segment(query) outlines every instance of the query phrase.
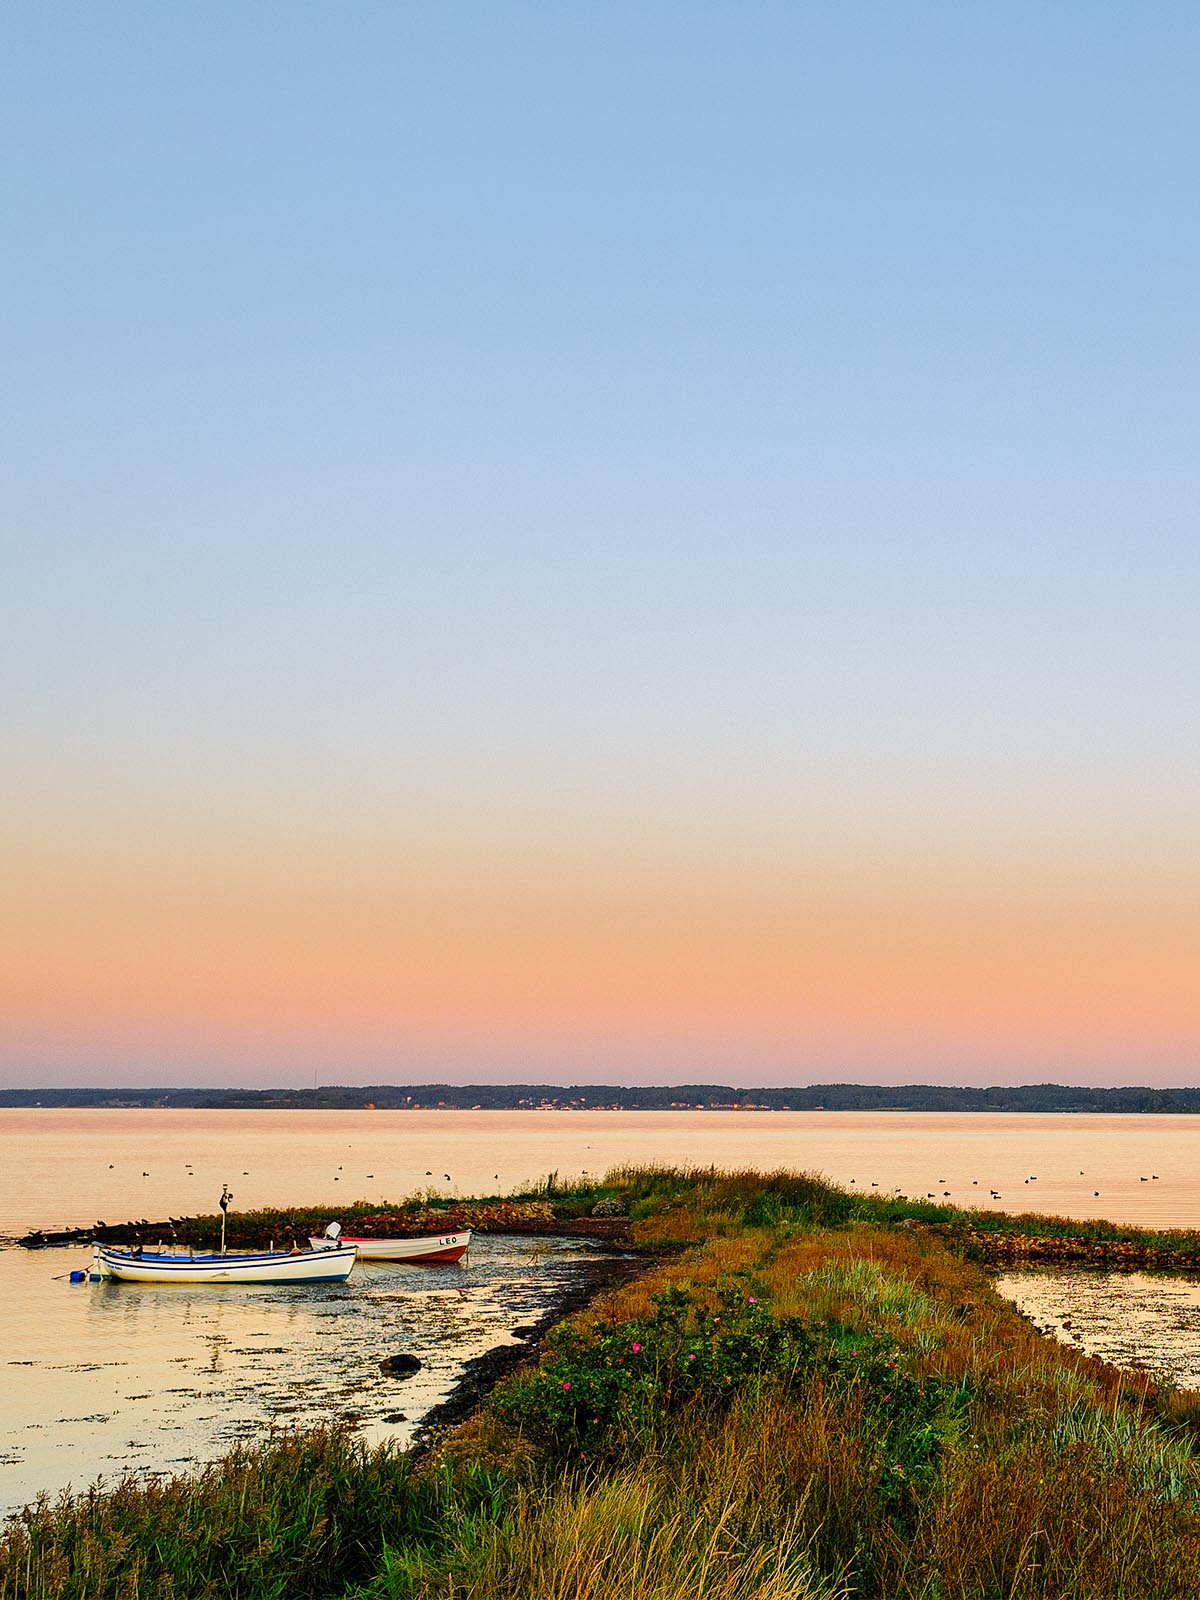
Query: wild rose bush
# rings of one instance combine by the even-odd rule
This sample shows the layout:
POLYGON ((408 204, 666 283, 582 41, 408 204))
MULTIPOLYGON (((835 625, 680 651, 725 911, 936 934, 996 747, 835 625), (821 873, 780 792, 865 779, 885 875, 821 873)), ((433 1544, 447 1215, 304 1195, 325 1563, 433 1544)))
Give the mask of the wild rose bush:
POLYGON ((624 1323, 561 1327, 540 1370, 515 1379, 494 1398, 495 1411, 552 1456, 592 1464, 621 1454, 634 1441, 642 1442, 684 1406, 722 1407, 768 1383, 798 1396, 819 1381, 832 1396, 855 1403, 878 1454, 880 1492, 899 1509, 934 1472, 948 1439, 960 1432, 969 1396, 965 1387, 918 1374, 895 1342, 876 1334, 792 1316, 774 1317, 764 1299, 739 1289, 720 1292, 715 1310, 678 1286, 654 1297, 652 1315, 624 1323))
POLYGON ((523 1432, 557 1454, 594 1456, 611 1452, 630 1431, 640 1432, 657 1418, 701 1397, 717 1402, 762 1377, 792 1371, 811 1359, 812 1336, 798 1318, 774 1319, 758 1297, 727 1291, 720 1296, 718 1311, 698 1302, 687 1289, 671 1288, 654 1298, 652 1316, 619 1324, 599 1322, 584 1329, 568 1325, 556 1331, 548 1358, 536 1374, 521 1375, 497 1399, 497 1410, 523 1432))

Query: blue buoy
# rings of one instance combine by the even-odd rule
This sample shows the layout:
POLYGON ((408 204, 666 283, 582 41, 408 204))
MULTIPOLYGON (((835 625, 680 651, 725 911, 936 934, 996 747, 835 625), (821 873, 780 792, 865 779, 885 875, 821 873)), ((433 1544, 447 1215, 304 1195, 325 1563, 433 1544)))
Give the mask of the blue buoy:
POLYGON ((69 1275, 70 1282, 74 1283, 83 1282, 87 1276, 85 1272, 81 1270, 72 1270, 69 1275))

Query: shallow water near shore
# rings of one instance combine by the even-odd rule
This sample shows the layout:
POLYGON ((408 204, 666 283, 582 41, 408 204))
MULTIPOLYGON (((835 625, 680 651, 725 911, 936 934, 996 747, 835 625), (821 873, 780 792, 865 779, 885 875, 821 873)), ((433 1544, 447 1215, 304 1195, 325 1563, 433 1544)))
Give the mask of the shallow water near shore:
POLYGON ((86 1487, 100 1475, 110 1482, 126 1473, 174 1473, 221 1454, 238 1440, 260 1439, 271 1428, 338 1419, 353 1422, 366 1442, 410 1443, 422 1418, 449 1394, 468 1361, 497 1346, 518 1343, 513 1330, 534 1323, 593 1255, 576 1240, 495 1237, 473 1243, 468 1266, 431 1268, 359 1263, 345 1285, 215 1287, 71 1283, 62 1275, 89 1265, 89 1250, 0 1251, 0 1295, 24 1308, 19 1327, 10 1315, 0 1368, 0 1514, 14 1511, 41 1492, 86 1487), (402 1352, 417 1356, 422 1370, 406 1379, 389 1376, 379 1366, 384 1357, 402 1352))
POLYGON ((996 1288, 1019 1307, 1042 1333, 1122 1368, 1150 1373, 1183 1388, 1200 1389, 1200 1273, 1112 1273, 1080 1268, 1068 1270, 1036 1268, 1004 1274, 996 1280, 996 1288))

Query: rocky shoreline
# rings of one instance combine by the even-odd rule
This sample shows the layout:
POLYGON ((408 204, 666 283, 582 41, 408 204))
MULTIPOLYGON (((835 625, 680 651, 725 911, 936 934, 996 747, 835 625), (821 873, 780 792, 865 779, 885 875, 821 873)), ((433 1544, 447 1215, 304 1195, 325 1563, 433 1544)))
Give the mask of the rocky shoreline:
POLYGON ((522 1366, 536 1363, 545 1334, 564 1318, 587 1307, 600 1293, 625 1286, 660 1262, 659 1255, 616 1255, 605 1253, 580 1264, 570 1283, 555 1295, 536 1322, 510 1330, 519 1343, 497 1346, 466 1362, 462 1374, 449 1395, 425 1414, 417 1430, 413 1451, 418 1455, 434 1447, 442 1435, 469 1419, 497 1383, 522 1366))
MULTIPOLYGON (((395 1208, 353 1215, 352 1232, 367 1238, 405 1237, 470 1229, 480 1233, 508 1233, 621 1240, 628 1239, 629 1223, 627 1217, 558 1217, 552 1202, 539 1200, 451 1204, 445 1207, 395 1208)), ((85 1245, 95 1242, 107 1244, 148 1244, 161 1240, 203 1248, 215 1245, 220 1235, 220 1217, 214 1214, 156 1220, 142 1219, 111 1225, 100 1219, 92 1225, 53 1231, 33 1230, 15 1241, 21 1248, 36 1249, 85 1245)), ((233 1249, 263 1249, 323 1231, 329 1220, 344 1219, 347 1213, 332 1207, 233 1214, 227 1222, 227 1243, 233 1249)))
POLYGON ((1200 1270, 1200 1235, 1194 1249, 1174 1247, 1167 1248, 1136 1240, 1032 1235, 1023 1233, 980 1231, 969 1229, 964 1233, 946 1235, 948 1243, 957 1238, 964 1240, 970 1253, 977 1259, 994 1266, 1071 1265, 1100 1268, 1112 1271, 1167 1270, 1200 1270))

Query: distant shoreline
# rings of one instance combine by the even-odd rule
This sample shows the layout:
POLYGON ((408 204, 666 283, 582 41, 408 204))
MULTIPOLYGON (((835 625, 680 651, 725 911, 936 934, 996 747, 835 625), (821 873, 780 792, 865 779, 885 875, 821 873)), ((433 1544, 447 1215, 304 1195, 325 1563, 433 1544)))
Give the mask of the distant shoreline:
POLYGON ((1158 1088, 1144 1086, 1095 1088, 1050 1084, 982 1088, 916 1084, 901 1086, 830 1084, 777 1088, 687 1084, 667 1087, 594 1084, 573 1086, 420 1084, 412 1085, 326 1086, 284 1089, 129 1087, 90 1088, 56 1087, 0 1089, 0 1109, 251 1109, 423 1111, 431 1110, 670 1111, 809 1112, 813 1111, 1173 1114, 1200 1114, 1200 1087, 1158 1088))

